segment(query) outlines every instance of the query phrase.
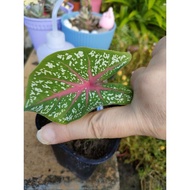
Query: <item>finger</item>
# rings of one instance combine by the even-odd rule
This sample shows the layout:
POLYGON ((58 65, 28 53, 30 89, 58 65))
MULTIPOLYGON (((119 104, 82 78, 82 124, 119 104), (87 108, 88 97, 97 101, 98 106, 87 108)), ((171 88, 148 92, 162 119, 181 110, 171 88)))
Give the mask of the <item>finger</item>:
POLYGON ((77 139, 96 138, 120 138, 128 136, 136 135, 140 135, 138 131, 137 132, 138 121, 130 104, 127 106, 123 106, 104 109, 104 110, 91 113, 78 120, 72 122, 66 125, 64 125, 53 123, 48 124, 38 131, 37 136, 38 140, 44 144, 55 144, 77 139))

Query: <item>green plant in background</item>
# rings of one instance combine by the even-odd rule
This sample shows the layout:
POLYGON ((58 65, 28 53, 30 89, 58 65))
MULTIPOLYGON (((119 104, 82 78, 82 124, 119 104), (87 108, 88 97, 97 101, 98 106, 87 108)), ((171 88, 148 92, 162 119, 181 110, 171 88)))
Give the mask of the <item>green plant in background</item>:
POLYGON ((120 51, 130 51, 132 54, 132 59, 131 64, 127 67, 122 68, 118 75, 113 76, 111 80, 118 80, 126 85, 130 82, 131 72, 142 66, 146 66, 150 60, 152 51, 156 42, 166 34, 166 0, 161 0, 157 1, 153 0, 104 0, 102 6, 102 12, 106 9, 111 6, 113 7, 115 17, 117 26, 110 48, 110 49, 120 51))
POLYGON ((152 0, 104 0, 103 3, 102 7, 102 11, 106 10, 108 7, 112 6, 114 11, 115 19, 118 28, 122 28, 124 25, 128 25, 130 35, 132 36, 135 43, 137 42, 138 38, 144 36, 148 35, 150 39, 156 42, 163 36, 165 35, 166 29, 166 0, 158 0, 160 1, 152 0))
POLYGON ((140 67, 145 66, 149 63, 154 45, 154 42, 151 41, 147 35, 146 38, 144 36, 138 39, 139 40, 139 44, 133 44, 133 40, 129 33, 128 32, 126 24, 125 26, 121 27, 122 28, 117 28, 113 39, 111 44, 110 49, 123 52, 129 51, 132 55, 132 59, 130 63, 126 68, 125 66, 119 71, 118 71, 117 75, 115 75, 109 80, 116 81, 123 83, 124 85, 128 85, 130 81, 132 71, 133 71, 140 67))
POLYGON ((166 142, 162 140, 157 139, 150 137, 134 136, 136 137, 130 137, 122 139, 121 143, 120 144, 120 152, 123 153, 127 153, 125 156, 125 163, 135 163, 136 170, 138 171, 140 177, 141 183, 141 189, 144 190, 162 190, 166 189, 166 142))

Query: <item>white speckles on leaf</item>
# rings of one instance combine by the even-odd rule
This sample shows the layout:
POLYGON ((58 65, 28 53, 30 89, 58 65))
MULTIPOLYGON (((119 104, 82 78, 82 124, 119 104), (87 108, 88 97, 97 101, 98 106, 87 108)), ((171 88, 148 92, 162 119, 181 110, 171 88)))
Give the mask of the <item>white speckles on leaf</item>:
POLYGON ((39 112, 39 113, 43 114, 47 114, 51 111, 54 106, 54 103, 51 102, 51 104, 47 105, 44 106, 44 109, 39 112))
POLYGON ((49 80, 43 82, 46 84, 53 84, 53 82, 49 80))
POLYGON ((77 109, 75 108, 73 108, 72 111, 73 114, 77 114, 77 109))
POLYGON ((42 92, 42 89, 38 88, 34 88, 35 91, 39 93, 42 92))
POLYGON ((37 106, 35 111, 38 112, 40 112, 43 108, 43 104, 38 106, 37 106))
POLYGON ((107 68, 108 62, 109 61, 104 60, 103 60, 101 64, 101 66, 105 68, 106 66, 107 68))
POLYGON ((118 55, 113 55, 111 59, 112 59, 113 63, 118 63, 119 62, 119 58, 118 55))
POLYGON ((61 78, 61 74, 58 72, 54 72, 53 74, 56 78, 60 79, 61 78))
POLYGON ((77 106, 79 110, 81 106, 81 103, 78 103, 77 106))
POLYGON ((83 51, 79 51, 76 53, 73 54, 78 58, 80 58, 84 56, 84 52, 83 51))
POLYGON ((42 87, 46 89, 51 89, 50 86, 49 86, 46 84, 43 85, 42 83, 42 87))
POLYGON ((95 53, 95 58, 101 58, 102 57, 98 52, 96 55, 95 53))
POLYGON ((104 52, 103 56, 105 59, 109 59, 110 58, 110 54, 108 54, 104 52))
POLYGON ((34 76, 38 76, 41 75, 41 71, 36 71, 34 76))
POLYGON ((64 75, 66 71, 64 68, 60 68, 60 70, 62 73, 62 75, 64 75))
POLYGON ((32 87, 37 86, 36 82, 34 81, 31 82, 31 87, 34 88, 32 87))
POLYGON ((32 90, 31 89, 30 96, 35 95, 34 91, 32 90))
POLYGON ((58 54, 57 53, 57 58, 63 60, 64 60, 64 55, 58 54))
POLYGON ((120 55, 120 61, 123 61, 123 59, 129 59, 125 57, 127 56, 126 55, 122 55, 121 57, 120 55))
POLYGON ((68 60, 72 58, 72 55, 68 55, 66 58, 66 60, 68 60))
POLYGON ((38 83, 40 84, 44 82, 44 80, 39 80, 35 82, 38 83))
POLYGON ((49 62, 45 65, 49 68, 54 68, 55 66, 50 62, 49 62))
POLYGON ((92 57, 94 57, 96 53, 93 49, 92 51, 89 52, 89 55, 92 57))

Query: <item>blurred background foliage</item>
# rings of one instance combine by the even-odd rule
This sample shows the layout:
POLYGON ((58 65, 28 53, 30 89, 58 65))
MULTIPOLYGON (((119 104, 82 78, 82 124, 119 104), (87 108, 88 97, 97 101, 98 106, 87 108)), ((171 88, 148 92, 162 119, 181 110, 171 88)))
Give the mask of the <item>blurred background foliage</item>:
MULTIPOLYGON (((110 81, 122 83, 126 85, 130 85, 131 72, 142 66, 147 66, 151 58, 152 51, 155 45, 162 37, 166 35, 166 0, 104 0, 102 5, 101 12, 107 10, 110 6, 113 7, 117 27, 110 49, 121 51, 129 51, 133 55, 130 64, 121 69, 117 74, 110 79, 110 81)), ((133 137, 122 138, 119 149, 120 154, 118 158, 122 158, 125 164, 132 164, 138 172, 139 177, 142 190, 166 190, 166 141, 161 140, 150 137, 135 136, 133 137)))
POLYGON ((148 35, 150 40, 157 41, 163 36, 165 35, 166 27, 166 0, 104 0, 103 2, 102 9, 101 9, 103 12, 108 9, 109 6, 113 7, 115 18, 116 23, 119 30, 120 29, 125 25, 128 27, 128 31, 131 37, 132 37, 133 43, 137 42, 139 37, 141 37, 142 38, 145 34, 148 35))

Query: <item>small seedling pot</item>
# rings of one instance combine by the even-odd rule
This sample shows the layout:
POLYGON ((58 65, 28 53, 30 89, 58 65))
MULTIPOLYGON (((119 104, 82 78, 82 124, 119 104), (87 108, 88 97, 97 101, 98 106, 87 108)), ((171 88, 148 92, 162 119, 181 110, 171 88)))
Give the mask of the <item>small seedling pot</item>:
MULTIPOLYGON (((98 165, 106 161, 113 156, 113 155, 117 149, 120 142, 120 139, 109 139, 110 142, 106 152, 104 156, 98 159, 89 159, 77 154, 64 143, 53 145, 52 146, 55 156, 59 164, 68 169, 78 177, 83 180, 87 180, 92 174, 95 170, 98 165)), ((52 122, 50 121, 44 117, 38 114, 36 116, 36 126, 39 131, 45 124, 52 122)))

